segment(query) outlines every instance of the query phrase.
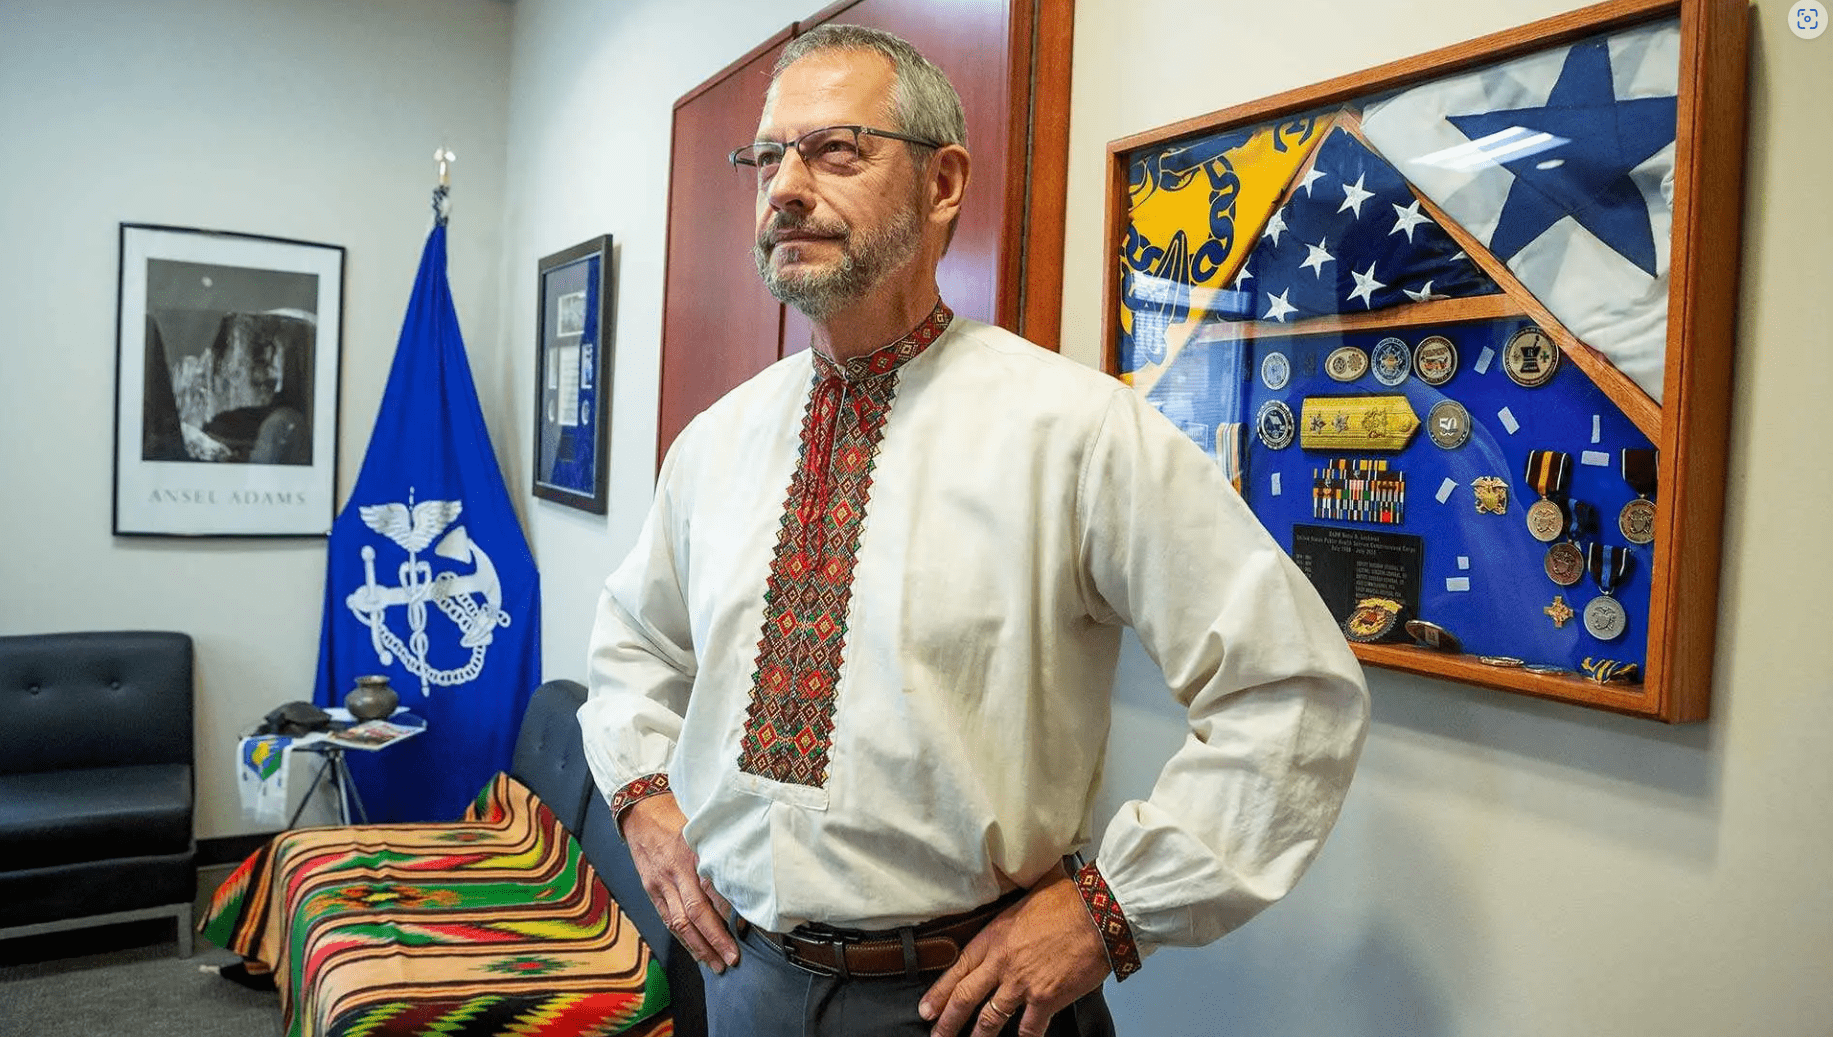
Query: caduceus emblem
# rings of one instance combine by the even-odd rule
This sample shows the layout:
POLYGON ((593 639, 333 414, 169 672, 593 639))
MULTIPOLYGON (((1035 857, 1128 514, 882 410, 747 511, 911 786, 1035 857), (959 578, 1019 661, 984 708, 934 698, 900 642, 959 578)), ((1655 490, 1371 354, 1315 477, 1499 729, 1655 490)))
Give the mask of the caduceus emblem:
POLYGON ((509 626, 512 618, 501 609, 502 589, 495 567, 482 547, 470 538, 464 526, 452 526, 463 508, 462 501, 432 500, 414 503, 411 489, 407 503, 394 502, 358 508, 366 525, 407 551, 407 559, 398 566, 398 585, 388 586, 377 583, 374 546, 361 547, 366 583, 346 597, 347 607, 370 628, 372 643, 382 664, 391 665, 395 658, 420 679, 423 696, 431 685, 450 686, 469 682, 480 673, 496 628, 509 626), (469 662, 457 668, 439 669, 429 661, 428 604, 433 605, 459 628, 459 645, 470 650, 469 662), (435 575, 429 562, 418 557, 438 538, 433 554, 474 568, 469 574, 445 570, 435 575), (386 623, 389 608, 405 605, 409 631, 405 643, 386 623))

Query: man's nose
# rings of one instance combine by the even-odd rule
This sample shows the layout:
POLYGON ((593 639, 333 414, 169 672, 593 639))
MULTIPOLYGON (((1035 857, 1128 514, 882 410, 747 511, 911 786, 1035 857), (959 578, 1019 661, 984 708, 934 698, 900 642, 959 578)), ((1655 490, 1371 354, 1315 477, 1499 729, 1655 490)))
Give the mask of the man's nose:
POLYGON ((815 183, 813 175, 797 148, 787 148, 774 176, 763 187, 769 206, 774 210, 795 209, 802 212, 811 211, 815 198, 815 183))

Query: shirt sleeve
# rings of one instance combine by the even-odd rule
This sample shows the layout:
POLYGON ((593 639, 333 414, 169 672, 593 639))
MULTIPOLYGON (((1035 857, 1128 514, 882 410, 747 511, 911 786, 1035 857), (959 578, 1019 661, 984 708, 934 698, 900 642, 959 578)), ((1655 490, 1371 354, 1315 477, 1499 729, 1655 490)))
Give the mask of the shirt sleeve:
POLYGON ((659 478, 655 500, 632 551, 607 580, 599 600, 587 661, 588 699, 579 712, 586 758, 598 789, 619 813, 643 797, 668 791, 667 772, 674 756, 696 671, 692 629, 685 598, 687 550, 679 535, 669 488, 673 464, 672 450, 659 478))
POLYGON ((1086 606, 1097 619, 1131 625, 1188 717, 1188 737, 1164 767, 1148 799, 1126 802, 1108 823, 1095 860, 1078 883, 1112 955, 1123 952, 1146 956, 1158 945, 1204 945, 1237 928, 1294 887, 1334 824, 1362 747, 1368 720, 1368 695, 1360 666, 1319 596, 1222 475, 1217 463, 1128 388, 1115 391, 1085 461, 1076 508, 1086 606))

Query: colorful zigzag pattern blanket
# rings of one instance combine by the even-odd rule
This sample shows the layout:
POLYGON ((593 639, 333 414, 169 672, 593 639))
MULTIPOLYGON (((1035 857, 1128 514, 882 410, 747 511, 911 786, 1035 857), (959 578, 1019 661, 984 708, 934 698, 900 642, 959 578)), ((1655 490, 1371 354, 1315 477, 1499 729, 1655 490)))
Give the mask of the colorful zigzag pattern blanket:
POLYGON ((276 981, 288 1037, 364 1037, 432 1033, 448 1037, 557 1037, 564 1035, 662 1037, 673 1033, 664 971, 564 827, 535 795, 508 775, 497 775, 459 822, 322 828, 283 832, 246 860, 218 890, 199 929, 206 938, 243 956, 251 973, 270 972, 276 981))

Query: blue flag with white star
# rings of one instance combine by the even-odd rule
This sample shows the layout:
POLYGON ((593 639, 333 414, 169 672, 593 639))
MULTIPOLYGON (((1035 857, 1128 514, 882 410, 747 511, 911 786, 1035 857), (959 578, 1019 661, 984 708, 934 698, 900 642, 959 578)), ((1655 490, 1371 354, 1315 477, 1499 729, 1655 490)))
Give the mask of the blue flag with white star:
POLYGON ((1551 50, 1417 88, 1369 106, 1362 115, 1363 131, 1375 147, 1451 218, 1482 242, 1567 329, 1599 352, 1659 402, 1664 368, 1679 64, 1679 23, 1669 20, 1551 50))
POLYGON ((1275 211, 1232 286, 1252 301, 1249 318, 1280 323, 1315 316, 1362 312, 1408 303, 1494 293, 1498 290, 1448 234, 1421 211, 1421 203, 1395 169, 1344 130, 1336 128, 1320 146, 1311 168, 1297 181, 1287 202, 1275 211))
POLYGON ((322 706, 340 705, 359 675, 386 674, 405 708, 428 721, 425 733, 374 752, 345 753, 370 821, 395 822, 454 819, 495 773, 508 768, 522 712, 540 677, 540 595, 536 567, 496 461, 471 375, 447 279, 444 222, 427 239, 375 426, 354 490, 333 525, 328 546, 326 589, 315 700, 322 706))

